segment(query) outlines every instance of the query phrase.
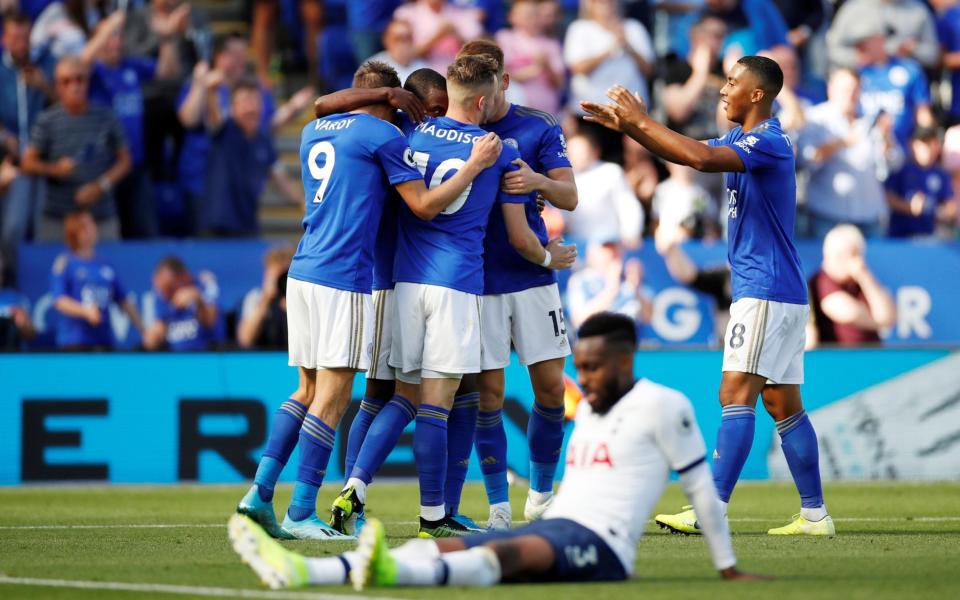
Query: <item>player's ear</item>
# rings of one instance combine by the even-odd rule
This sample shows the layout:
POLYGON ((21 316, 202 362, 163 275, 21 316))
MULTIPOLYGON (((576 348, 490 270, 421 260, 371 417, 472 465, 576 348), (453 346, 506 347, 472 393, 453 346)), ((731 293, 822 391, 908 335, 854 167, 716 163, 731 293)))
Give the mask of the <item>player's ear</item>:
POLYGON ((508 73, 503 73, 501 76, 501 89, 506 91, 509 87, 510 81, 510 77, 508 73))
POLYGON ((756 88, 752 93, 751 98, 751 102, 756 103, 760 103, 766 96, 766 92, 761 88, 756 88))

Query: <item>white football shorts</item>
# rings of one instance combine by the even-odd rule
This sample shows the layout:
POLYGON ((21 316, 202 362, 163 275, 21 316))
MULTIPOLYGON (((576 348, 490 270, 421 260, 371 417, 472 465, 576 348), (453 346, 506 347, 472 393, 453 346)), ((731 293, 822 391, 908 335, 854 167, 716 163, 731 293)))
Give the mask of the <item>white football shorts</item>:
POLYGON ((373 344, 374 319, 371 295, 359 292, 345 291, 295 279, 288 277, 286 297, 287 306, 289 365, 311 369, 326 368, 348 368, 364 371, 369 368, 373 344))
POLYGON ((394 290, 390 289, 373 291, 374 330, 373 345, 370 367, 367 372, 367 379, 388 380, 395 380, 394 369, 388 365, 391 351, 394 316, 394 290))
POLYGON ((480 317, 482 297, 445 287, 416 283, 398 282, 394 291, 394 313, 392 342, 388 364, 404 372, 423 370, 454 374, 478 373, 481 368, 481 352, 480 317))
POLYGON ((732 304, 724 341, 723 371, 744 372, 764 376, 769 384, 802 384, 804 380, 803 359, 806 333, 805 328, 809 315, 809 306, 743 297, 732 304))
POLYGON ((522 365, 529 365, 552 359, 563 358, 571 354, 558 286, 554 283, 517 292, 484 296, 482 306, 482 370, 503 369, 510 363, 511 340, 522 365))

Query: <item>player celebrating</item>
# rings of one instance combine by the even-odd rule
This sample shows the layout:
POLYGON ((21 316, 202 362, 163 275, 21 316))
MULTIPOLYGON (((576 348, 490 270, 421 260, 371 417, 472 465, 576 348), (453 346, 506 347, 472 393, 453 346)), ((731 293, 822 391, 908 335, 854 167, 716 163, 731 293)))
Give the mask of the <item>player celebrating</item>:
MULTIPOLYGON (((371 290, 373 245, 389 186, 395 188, 413 213, 431 219, 469 188, 473 179, 500 156, 500 143, 496 136, 477 137, 457 173, 441 185, 427 189, 401 132, 389 122, 396 110, 387 104, 372 104, 352 112, 315 120, 304 127, 301 143, 302 174, 306 195, 305 231, 289 270, 287 297, 290 365, 299 367, 299 388, 279 409, 253 485, 236 509, 262 524, 274 536, 307 539, 346 539, 318 518, 314 507, 332 449, 336 427, 349 399, 355 372, 368 369, 373 338, 371 290), (273 487, 299 438, 300 460, 293 497, 282 527, 277 524, 272 505, 273 487)), ((354 87, 399 86, 396 72, 384 63, 366 62, 355 74, 354 87)))
MULTIPOLYGON (((480 410, 476 432, 476 445, 490 507, 488 526, 494 529, 510 529, 512 516, 508 495, 506 436, 501 414, 505 392, 504 369, 510 362, 511 340, 522 365, 527 365, 536 400, 527 429, 530 457, 530 488, 524 511, 526 520, 538 519, 549 505, 553 492, 553 483, 564 435, 564 395, 563 368, 566 356, 570 354, 556 274, 548 269, 521 259, 511 244, 502 213, 494 210, 491 215, 484 244, 484 297, 482 307, 483 370, 478 379, 480 410)), ((504 72, 504 55, 499 46, 488 40, 476 40, 465 45, 458 54, 487 56, 496 62, 501 83, 494 115, 483 127, 519 151, 522 160, 515 161, 519 168, 504 177, 503 188, 506 192, 526 195, 525 220, 545 245, 549 237, 537 205, 537 194, 541 195, 556 207, 572 211, 577 207, 578 195, 562 132, 555 119, 547 113, 507 102, 506 97, 510 75, 504 72)))
MULTIPOLYGON (((582 103, 588 119, 627 134, 663 159, 707 172, 724 172, 728 201, 728 256, 732 274, 733 301, 725 339, 723 370, 719 396, 723 414, 714 455, 714 479, 724 511, 753 443, 757 395, 776 422, 784 453, 802 501, 801 512, 790 524, 767 532, 774 535, 835 535, 835 528, 823 502, 816 433, 802 406, 799 386, 803 381, 803 359, 805 328, 809 313, 806 284, 792 238, 796 206, 794 153, 789 139, 772 113, 772 105, 782 86, 783 74, 776 62, 766 58, 746 55, 731 70, 721 93, 721 104, 728 120, 740 124, 721 138, 702 143, 672 131, 648 116, 640 98, 617 85, 608 92, 613 104, 582 103)), ((656 520, 663 527, 679 533, 701 533, 696 511, 691 509, 676 515, 657 515, 656 520)))
POLYGON ((228 527, 234 549, 268 586, 275 588, 344 584, 349 578, 359 590, 369 586, 490 586, 498 583, 549 581, 617 581, 626 579, 633 572, 637 547, 651 512, 667 484, 671 471, 678 471, 684 491, 699 511, 714 565, 725 579, 758 579, 737 570, 729 533, 705 459, 705 446, 689 401, 680 393, 645 379, 635 380, 633 368, 637 341, 635 325, 628 317, 603 312, 588 319, 578 333, 575 363, 586 400, 578 406, 576 425, 568 447, 564 481, 543 519, 516 529, 445 540, 415 540, 393 550, 387 548, 381 523, 372 519, 362 531, 358 551, 331 558, 305 558, 283 548, 249 520, 235 514, 228 527))

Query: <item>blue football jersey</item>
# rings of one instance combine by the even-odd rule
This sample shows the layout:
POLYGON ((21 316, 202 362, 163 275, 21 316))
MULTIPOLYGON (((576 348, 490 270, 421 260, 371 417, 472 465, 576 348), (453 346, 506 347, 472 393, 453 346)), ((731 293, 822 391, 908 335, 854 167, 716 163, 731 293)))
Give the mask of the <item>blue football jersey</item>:
MULTIPOLYGON (((543 173, 552 169, 571 166, 567 156, 565 140, 558 123, 552 115, 538 110, 512 104, 507 114, 497 122, 484 124, 484 129, 497 133, 505 145, 517 149, 522 159, 536 172, 543 173)), ((516 292, 557 282, 555 271, 534 264, 525 259, 510 245, 502 211, 494 209, 491 213, 484 244, 485 274, 484 294, 499 294, 516 292)), ((526 198, 525 209, 528 225, 544 246, 548 243, 547 229, 536 205, 537 193, 530 193, 526 198)))
POLYGON ((921 214, 916 216, 891 211, 887 235, 891 237, 908 237, 934 234, 936 229, 936 212, 939 206, 953 197, 953 191, 950 174, 938 166, 925 168, 913 163, 909 163, 897 173, 890 176, 885 183, 885 187, 895 193, 908 202, 918 192, 924 195, 924 205, 921 214))
POLYGON ((84 319, 58 315, 56 330, 56 343, 59 348, 74 346, 113 346, 113 337, 110 325, 109 308, 112 303, 122 304, 126 296, 126 291, 117 277, 115 271, 111 266, 96 258, 86 259, 70 254, 62 254, 54 262, 51 279, 51 296, 55 299, 61 296, 66 296, 84 305, 96 305, 101 313, 101 323, 95 327, 91 325, 84 319))
MULTIPOLYGON (((451 205, 429 222, 415 216, 404 203, 400 208, 397 252, 394 270, 395 281, 427 284, 450 288, 477 295, 483 294, 484 238, 491 211, 497 203, 523 203, 527 197, 505 194, 499 190, 502 174, 516 168, 512 163, 520 154, 505 144, 496 163, 482 172, 451 205)), ((414 160, 432 189, 455 174, 469 158, 474 141, 487 133, 478 126, 462 123, 443 116, 420 123, 408 139, 414 160)))
POLYGON ((394 264, 396 252, 398 226, 399 206, 403 201, 397 192, 390 192, 385 203, 374 247, 373 278, 372 290, 386 290, 394 288, 394 264))
POLYGON ((303 222, 304 232, 289 270, 289 276, 296 279, 347 291, 371 293, 373 272, 373 249, 387 195, 393 185, 421 178, 402 134, 396 126, 372 116, 360 113, 334 114, 310 123, 303 129, 300 151, 306 206, 303 222))
POLYGON ((915 118, 917 107, 931 102, 928 82, 919 64, 909 59, 891 57, 888 63, 881 65, 871 65, 863 68, 860 73, 861 89, 860 99, 861 109, 864 115, 871 120, 882 112, 889 114, 893 118, 895 138, 906 148, 915 125, 915 118))
POLYGON ((728 203, 728 258, 731 266, 733 300, 752 298, 795 304, 806 304, 807 288, 793 238, 796 208, 795 160, 792 145, 776 117, 763 122, 747 133, 738 126, 721 138, 710 140, 710 146, 730 146, 741 158, 746 171, 725 173, 725 184, 728 203))

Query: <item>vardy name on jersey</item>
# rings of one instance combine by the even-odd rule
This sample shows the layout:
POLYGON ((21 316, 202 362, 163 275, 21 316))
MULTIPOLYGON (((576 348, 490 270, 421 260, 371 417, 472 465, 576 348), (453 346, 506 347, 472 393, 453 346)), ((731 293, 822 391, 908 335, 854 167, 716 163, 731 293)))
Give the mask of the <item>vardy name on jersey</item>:
POLYGON ((795 304, 807 304, 807 290, 798 254, 793 242, 796 207, 796 184, 793 147, 776 117, 763 122, 747 133, 738 126, 721 138, 710 140, 710 146, 729 146, 741 157, 745 171, 725 173, 725 182, 728 204, 728 258, 731 266, 733 299, 752 298, 795 304))

